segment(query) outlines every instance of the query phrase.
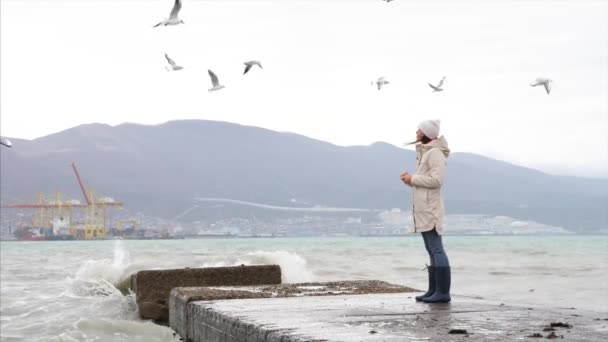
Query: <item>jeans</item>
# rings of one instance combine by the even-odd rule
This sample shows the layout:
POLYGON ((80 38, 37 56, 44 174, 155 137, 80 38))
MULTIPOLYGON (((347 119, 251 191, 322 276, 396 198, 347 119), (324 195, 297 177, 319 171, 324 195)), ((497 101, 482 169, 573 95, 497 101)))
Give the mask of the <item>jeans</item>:
POLYGON ((430 258, 431 266, 438 267, 449 267, 449 261, 447 255, 444 250, 442 242, 442 237, 433 228, 433 230, 421 233, 424 241, 425 247, 428 253, 430 258))

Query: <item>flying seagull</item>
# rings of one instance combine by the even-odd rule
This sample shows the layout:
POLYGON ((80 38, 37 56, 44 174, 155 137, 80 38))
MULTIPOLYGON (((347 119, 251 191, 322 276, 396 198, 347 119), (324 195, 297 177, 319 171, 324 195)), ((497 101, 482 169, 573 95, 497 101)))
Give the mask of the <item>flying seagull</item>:
POLYGON ((2 137, 0 137, 0 144, 4 146, 9 147, 9 148, 12 147, 12 143, 9 139, 2 137))
POLYGON ((429 83, 428 84, 433 90, 433 92, 438 92, 443 91, 443 88, 442 88, 444 81, 446 77, 444 76, 439 82, 436 86, 429 83))
POLYGON ((157 27, 161 25, 165 26, 169 25, 173 25, 184 24, 183 20, 182 20, 178 18, 178 14, 182 6, 181 0, 175 0, 175 2, 170 14, 169 18, 159 22, 159 23, 153 27, 157 27))
POLYGON ((251 61, 244 62, 244 63, 246 66, 244 71, 243 74, 245 74, 255 65, 260 66, 258 67, 262 68, 261 62, 253 60, 251 61))
POLYGON ((550 79, 546 78, 537 78, 534 82, 529 85, 532 87, 537 87, 535 86, 543 85, 545 89, 547 94, 550 94, 551 86, 551 82, 554 82, 550 79))
POLYGON ((384 85, 389 84, 389 82, 384 78, 386 77, 380 77, 374 82, 372 82, 372 84, 376 83, 378 88, 379 91, 384 85))
POLYGON ((389 3, 395 0, 381 0, 384 1, 387 3, 389 3))
POLYGON ((209 75, 211 79, 212 84, 212 88, 209 88, 208 90, 209 92, 214 91, 220 90, 220 89, 224 88, 224 86, 219 84, 219 81, 217 76, 210 70, 208 70, 209 75))
POLYGON ((182 68, 184 67, 177 65, 165 52, 165 57, 167 60, 170 66, 168 66, 166 67, 167 71, 176 71, 184 69, 182 68))

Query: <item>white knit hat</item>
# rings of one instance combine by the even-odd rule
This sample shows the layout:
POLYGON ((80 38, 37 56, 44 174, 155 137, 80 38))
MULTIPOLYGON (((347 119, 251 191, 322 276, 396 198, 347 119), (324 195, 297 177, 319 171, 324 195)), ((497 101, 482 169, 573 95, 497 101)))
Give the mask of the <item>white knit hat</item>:
POLYGON ((441 120, 438 119, 434 120, 426 120, 421 122, 418 126, 418 127, 425 135, 427 137, 430 139, 435 139, 439 136, 440 126, 440 121, 441 120))

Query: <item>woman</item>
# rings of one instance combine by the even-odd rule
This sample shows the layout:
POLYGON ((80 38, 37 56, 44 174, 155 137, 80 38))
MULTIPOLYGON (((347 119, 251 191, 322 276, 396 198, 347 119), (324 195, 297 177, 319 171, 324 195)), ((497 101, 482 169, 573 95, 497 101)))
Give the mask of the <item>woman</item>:
POLYGON ((442 240, 444 208, 441 196, 441 189, 444 179, 446 168, 446 161, 450 151, 448 147, 447 142, 443 136, 439 137, 440 120, 427 120, 420 123, 416 135, 416 172, 410 175, 406 172, 402 173, 400 177, 402 181, 413 189, 413 207, 414 229, 422 234, 426 250, 429 254, 431 266, 428 267, 428 275, 429 283, 428 290, 425 294, 416 297, 416 300, 428 303, 446 303, 451 301, 450 293, 451 275, 449 261, 443 247, 442 240))

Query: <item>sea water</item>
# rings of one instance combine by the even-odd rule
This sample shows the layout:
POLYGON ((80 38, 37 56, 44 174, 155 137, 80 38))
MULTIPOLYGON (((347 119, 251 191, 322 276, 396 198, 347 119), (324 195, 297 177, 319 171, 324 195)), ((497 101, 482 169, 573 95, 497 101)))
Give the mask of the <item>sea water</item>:
MULTIPOLYGON (((332 237, 310 238, 248 238, 161 240, 52 241, 44 242, 0 242, 0 336, 2 341, 178 341, 172 330, 138 318, 134 295, 124 296, 113 286, 138 270, 195 267, 208 267, 263 264, 277 264, 281 266, 283 282, 301 282, 375 279, 426 290, 427 273, 423 269, 428 260, 420 235, 415 234, 402 237, 332 237)), ((444 245, 452 266, 452 292, 454 305, 461 298, 476 297, 516 304, 584 309, 606 313, 608 309, 608 236, 449 236, 444 236, 444 245)))

